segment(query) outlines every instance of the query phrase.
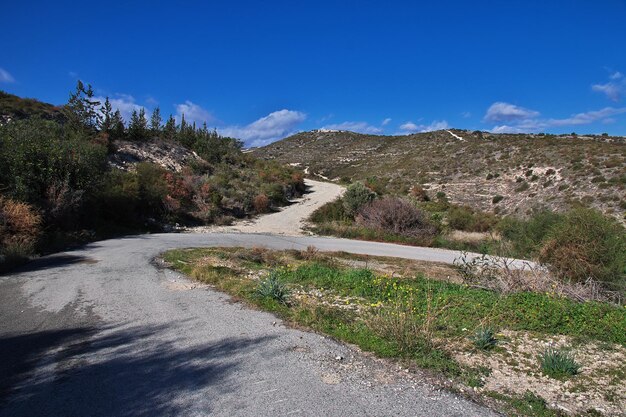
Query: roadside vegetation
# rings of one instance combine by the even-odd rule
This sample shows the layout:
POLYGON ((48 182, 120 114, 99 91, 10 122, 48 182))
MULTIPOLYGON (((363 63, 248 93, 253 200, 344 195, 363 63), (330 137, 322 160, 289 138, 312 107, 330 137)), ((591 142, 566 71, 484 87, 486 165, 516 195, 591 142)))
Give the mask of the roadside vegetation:
MULTIPOLYGON (((450 203, 442 192, 431 198, 422 188, 416 188, 407 196, 380 195, 365 184, 358 182, 349 186, 344 196, 319 208, 311 217, 312 230, 319 234, 361 239, 465 250, 486 254, 533 260, 547 267, 555 282, 587 286, 590 292, 602 293, 608 297, 623 301, 626 289, 626 229, 617 221, 593 209, 578 207, 562 213, 558 213, 545 210, 535 212, 524 218, 513 216, 499 216, 450 203)), ((487 265, 480 265, 483 271, 487 265)))
POLYGON ((149 117, 143 109, 133 112, 130 121, 124 121, 119 111, 113 109, 108 99, 103 103, 95 101, 91 87, 79 82, 75 91, 71 93, 67 104, 58 107, 4 93, 0 94, 0 108, 4 117, 0 120, 0 271, 21 263, 33 254, 58 250, 68 245, 126 233, 170 230, 176 225, 227 224, 234 219, 270 211, 275 207, 286 204, 287 199, 304 191, 303 175, 298 171, 275 162, 259 160, 241 152, 242 143, 236 139, 223 137, 203 126, 187 122, 184 117, 177 122, 171 115, 164 122, 157 107, 149 117), (179 170, 172 170, 153 162, 132 163, 121 169, 112 166, 119 145, 128 143, 177 149, 194 157, 179 170))
MULTIPOLYGON (((166 252, 163 257, 169 266, 259 308, 273 312, 288 322, 312 329, 397 362, 418 372, 426 372, 443 386, 489 402, 494 401, 514 415, 555 416, 568 414, 619 415, 625 404, 626 346, 626 309, 612 303, 592 301, 580 302, 559 293, 513 289, 506 291, 485 288, 459 267, 423 262, 337 253, 321 253, 310 247, 301 251, 273 251, 261 248, 246 249, 242 248, 184 249, 166 252)), ((524 275, 519 279, 532 279, 532 275, 524 275)))

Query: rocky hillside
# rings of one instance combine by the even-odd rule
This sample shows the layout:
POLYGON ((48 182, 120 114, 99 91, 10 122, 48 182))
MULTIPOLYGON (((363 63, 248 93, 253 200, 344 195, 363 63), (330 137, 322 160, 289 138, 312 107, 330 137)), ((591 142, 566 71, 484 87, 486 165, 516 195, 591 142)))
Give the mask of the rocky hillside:
POLYGON ((363 180, 379 191, 402 194, 423 188, 431 198, 445 194, 452 202, 502 214, 516 213, 523 215, 535 208, 562 210, 577 204, 594 207, 623 221, 626 208, 626 138, 602 136, 503 134, 457 130, 440 131, 402 136, 373 136, 344 131, 319 131, 303 132, 253 151, 256 156, 302 167, 307 173, 337 181, 363 180))
POLYGON ((144 142, 116 141, 114 152, 109 155, 109 164, 114 167, 125 171, 132 170, 137 163, 144 162, 148 162, 156 164, 170 171, 177 172, 181 172, 183 168, 193 162, 206 164, 207 163, 194 152, 177 143, 162 141, 144 142))

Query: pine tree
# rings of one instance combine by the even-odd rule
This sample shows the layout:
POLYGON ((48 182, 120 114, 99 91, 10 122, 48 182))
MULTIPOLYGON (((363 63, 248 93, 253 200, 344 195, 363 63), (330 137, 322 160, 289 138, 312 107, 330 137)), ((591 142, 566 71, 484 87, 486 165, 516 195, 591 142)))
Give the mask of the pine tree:
POLYGON ((94 133, 100 122, 100 115, 99 110, 100 102, 94 99, 94 94, 91 85, 86 86, 78 79, 76 90, 71 93, 65 108, 65 112, 70 128, 83 134, 94 133))
POLYGON ((151 134, 155 137, 160 137, 161 133, 161 126, 162 120, 159 107, 157 107, 153 110, 150 122, 150 126, 151 134))
POLYGON ((125 134, 125 127, 123 118, 118 108, 113 115, 111 125, 112 125, 111 138, 115 140, 120 140, 124 138, 125 134))
POLYGON ((175 139, 176 135, 176 124, 175 120, 171 114, 170 115, 165 125, 163 130, 164 138, 167 140, 173 141, 175 139))
POLYGON ((99 125, 100 131, 105 133, 110 134, 113 127, 113 113, 112 106, 107 96, 106 99, 101 109, 101 119, 99 125))

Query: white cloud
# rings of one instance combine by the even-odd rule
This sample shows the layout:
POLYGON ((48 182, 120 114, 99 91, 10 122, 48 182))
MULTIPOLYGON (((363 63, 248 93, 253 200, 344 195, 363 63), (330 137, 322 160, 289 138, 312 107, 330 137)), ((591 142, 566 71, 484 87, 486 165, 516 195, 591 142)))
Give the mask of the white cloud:
POLYGON ((400 126, 401 134, 418 133, 422 133, 451 128, 446 120, 436 121, 436 120, 431 123, 427 125, 425 124, 420 124, 418 125, 410 121, 405 123, 400 126))
POLYGON ((548 128, 554 127, 573 126, 589 124, 599 121, 603 123, 610 123, 614 122, 613 116, 626 113, 626 107, 618 108, 610 107, 606 107, 602 109, 574 114, 567 118, 555 119, 557 118, 545 119, 529 118, 527 119, 514 121, 512 124, 498 125, 491 129, 491 132, 498 133, 527 133, 541 131, 548 128))
POLYGON ((470 118, 471 116, 471 112, 467 111, 465 111, 461 113, 461 116, 464 118, 470 118))
POLYGON ((175 105, 176 111, 176 119, 179 123, 182 118, 182 115, 184 115, 186 121, 190 123, 194 122, 198 125, 201 125, 205 122, 209 123, 216 120, 214 116, 209 112, 198 105, 188 100, 187 99, 184 103, 175 105))
POLYGON ((11 83, 15 82, 15 80, 13 76, 7 71, 4 69, 0 67, 0 82, 3 83, 11 83))
POLYGON ((382 121, 381 126, 385 126, 389 124, 392 120, 391 118, 386 118, 382 121))
POLYGON ((617 71, 609 75, 610 81, 603 84, 602 83, 594 84, 590 87, 593 91, 601 93, 611 100, 615 102, 620 101, 624 93, 626 93, 626 79, 622 73, 617 71))
MULTIPOLYGON (((114 111, 119 110, 125 122, 127 123, 130 121, 131 115, 133 111, 137 111, 145 107, 136 103, 135 98, 131 95, 118 93, 113 96, 108 98, 114 111)), ((107 97, 100 96, 95 96, 94 100, 98 101, 103 105, 107 97)))
POLYGON ((229 126, 222 128, 218 128, 219 133, 224 136, 234 137, 243 140, 247 146, 263 146, 294 133, 296 126, 306 119, 306 114, 298 111, 284 109, 273 112, 245 126, 229 126))
POLYGON ((404 131, 418 131, 419 129, 418 125, 410 121, 400 125, 400 129, 404 131))
POLYGON ((536 111, 508 103, 504 102, 494 102, 489 108, 484 116, 484 120, 490 122, 509 122, 517 120, 522 120, 537 117, 540 113, 536 111))
POLYGON ((595 84, 591 86, 593 91, 602 93, 608 97, 611 100, 616 102, 620 100, 624 87, 623 83, 609 82, 605 84, 595 84))
POLYGON ((379 134, 383 132, 382 128, 370 125, 366 122, 353 122, 347 121, 342 123, 323 126, 322 129, 333 130, 343 130, 356 132, 360 133, 371 134, 379 134))
POLYGON ((547 127, 589 124, 599 120, 604 120, 616 115, 626 113, 626 107, 619 108, 605 107, 605 108, 598 110, 575 114, 568 118, 560 119, 550 119, 545 122, 547 127))

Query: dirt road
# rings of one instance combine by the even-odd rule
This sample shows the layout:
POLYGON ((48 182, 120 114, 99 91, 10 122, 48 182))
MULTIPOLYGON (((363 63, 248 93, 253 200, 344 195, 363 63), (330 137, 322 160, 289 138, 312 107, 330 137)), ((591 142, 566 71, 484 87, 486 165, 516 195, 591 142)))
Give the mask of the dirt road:
POLYGON ((246 233, 266 233, 296 236, 305 234, 303 230, 306 220, 316 209, 342 195, 345 189, 341 186, 336 184, 311 180, 306 179, 305 182, 308 192, 301 198, 293 201, 291 205, 283 208, 278 212, 266 215, 260 216, 254 219, 242 221, 230 226, 213 226, 192 228, 188 231, 196 233, 231 233, 235 232, 246 233))

